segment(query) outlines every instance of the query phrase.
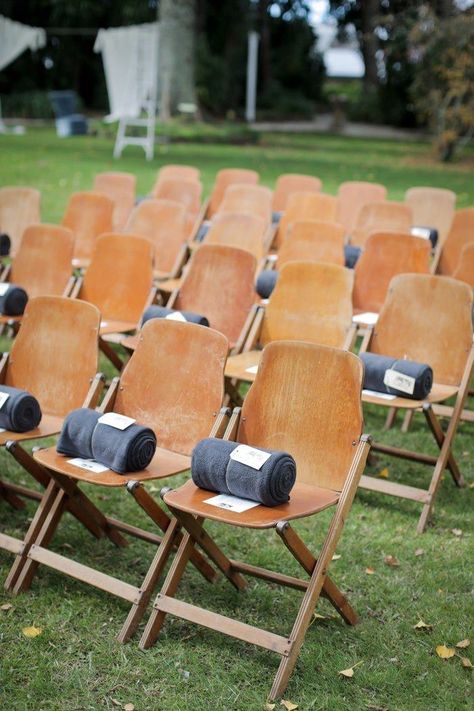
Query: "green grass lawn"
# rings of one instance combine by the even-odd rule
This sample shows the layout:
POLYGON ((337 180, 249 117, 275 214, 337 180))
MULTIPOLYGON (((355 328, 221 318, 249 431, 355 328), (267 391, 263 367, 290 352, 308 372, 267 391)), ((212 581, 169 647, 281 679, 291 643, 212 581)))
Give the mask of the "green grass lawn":
MULTIPOLYGON (((452 645, 472 635, 472 483, 474 479, 473 425, 462 423, 454 447, 468 486, 457 491, 447 473, 438 496, 433 524, 422 537, 415 534, 419 505, 362 491, 357 496, 331 571, 333 579, 346 591, 361 617, 358 626, 347 628, 324 600, 318 607, 319 618, 313 622, 285 696, 303 710, 424 709, 450 711, 469 708, 471 670, 464 668, 458 655, 444 662, 434 652, 438 644, 452 645), (433 627, 426 632, 413 629, 420 618, 433 627), (356 664, 353 679, 337 673, 356 664), (391 568, 383 559, 395 555, 400 565, 391 568)), ((124 647, 114 640, 128 612, 126 603, 42 567, 29 593, 14 598, 0 592, 0 708, 22 711, 117 709, 131 703, 139 710, 193 711, 208 709, 261 710, 279 661, 275 655, 170 617, 155 647, 145 653, 138 650, 138 635, 124 647), (32 624, 43 632, 30 640, 21 631, 32 624)), ((448 167, 433 162, 428 144, 354 140, 327 136, 262 135, 259 146, 232 146, 192 143, 158 146, 156 159, 150 165, 132 148, 117 163, 111 158, 112 140, 101 138, 57 139, 50 130, 30 130, 26 136, 0 136, 0 184, 28 184, 43 190, 43 220, 58 221, 71 191, 90 188, 95 172, 117 168, 137 173, 139 193, 149 191, 158 166, 171 161, 200 166, 207 193, 218 168, 236 166, 259 169, 263 183, 272 186, 280 172, 305 172, 321 176, 326 190, 333 193, 343 179, 365 179, 385 182, 391 199, 400 199, 411 185, 437 185, 457 191, 460 207, 474 203, 474 185, 469 175, 471 156, 448 167)), ((186 575, 178 593, 181 598, 280 633, 290 632, 301 594, 253 580, 240 595, 221 578, 214 587, 207 584, 192 569, 186 575)), ((154 551, 147 544, 133 540, 126 551, 114 549, 107 541, 96 542, 67 514, 50 547, 136 584, 144 576, 154 551)), ((229 555, 294 574, 299 573, 274 534, 210 527, 229 555)), ((417 415, 410 433, 403 435, 398 426, 384 434, 384 413, 367 407, 365 431, 392 443, 435 453, 421 415, 417 415)), ((154 530, 126 492, 86 488, 104 512, 154 530)), ((367 473, 376 474, 388 466, 389 479, 427 488, 430 469, 379 456, 367 473)), ((25 511, 14 511, 0 501, 1 531, 22 538, 35 508, 31 503, 25 511)), ((329 517, 328 512, 294 526, 315 551, 321 543, 329 517)), ((0 451, 1 477, 30 485, 30 481, 5 451, 0 451)), ((12 561, 10 554, 0 550, 0 580, 4 580, 12 561)), ((457 653, 472 658, 472 646, 457 653)), ((158 496, 159 484, 147 487, 158 496)), ((109 377, 113 370, 101 361, 109 377)), ((185 479, 178 476, 170 486, 185 479)))

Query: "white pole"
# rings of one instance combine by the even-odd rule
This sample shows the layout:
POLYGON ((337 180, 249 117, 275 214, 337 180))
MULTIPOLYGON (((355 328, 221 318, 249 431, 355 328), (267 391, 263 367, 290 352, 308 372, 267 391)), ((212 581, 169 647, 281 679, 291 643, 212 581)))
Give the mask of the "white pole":
POLYGON ((254 31, 249 31, 248 36, 247 76, 246 97, 246 109, 245 116, 247 121, 255 121, 256 115, 256 98, 257 80, 258 54, 259 34, 254 31))

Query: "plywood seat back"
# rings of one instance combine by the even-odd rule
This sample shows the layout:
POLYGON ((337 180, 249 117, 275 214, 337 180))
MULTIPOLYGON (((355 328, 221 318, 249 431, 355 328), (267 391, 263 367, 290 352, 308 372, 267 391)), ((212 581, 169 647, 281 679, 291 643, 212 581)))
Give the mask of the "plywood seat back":
POLYGON ((74 257, 81 260, 90 260, 94 248, 96 239, 100 234, 111 231, 113 227, 113 220, 114 202, 108 197, 98 192, 84 191, 71 195, 61 224, 71 230, 75 236, 74 257))
POLYGON ((174 307, 178 309, 192 311, 207 317, 212 327, 225 335, 231 343, 237 341, 255 299, 254 281, 256 266, 256 260, 249 252, 233 247, 218 245, 202 245, 193 256, 179 291, 174 307))
POLYGON ((474 241, 474 208, 466 208, 456 212, 454 216, 450 231, 442 247, 438 270, 441 274, 452 275, 457 267, 461 253, 465 245, 474 241))
POLYGON ((392 280, 371 341, 370 351, 398 358, 405 358, 430 365, 434 372, 434 381, 440 384, 459 386, 472 344, 472 290, 468 285, 449 277, 417 274, 396 275, 392 280))
POLYGON ((96 175, 94 182, 94 191, 104 194, 114 202, 113 223, 113 228, 119 230, 124 227, 134 206, 135 201, 136 183, 136 178, 133 174, 125 172, 105 172, 96 175))
POLYGON ((264 255, 264 240, 266 232, 266 225, 263 219, 257 215, 234 213, 217 213, 212 220, 210 228, 205 237, 204 243, 225 245, 240 248, 253 254, 258 262, 264 255))
POLYGON ((287 206, 288 199, 290 195, 296 192, 319 192, 322 187, 322 182, 318 177, 300 174, 291 174, 289 173, 280 175, 277 180, 273 197, 272 207, 273 211, 281 212, 285 210, 287 206))
POLYGON ((387 190, 384 185, 376 183, 361 181, 346 181, 339 186, 338 193, 338 204, 337 221, 341 223, 344 227, 347 235, 350 235, 356 226, 358 217, 360 210, 365 203, 381 202, 386 200, 387 194, 387 190))
POLYGON ((73 409, 81 407, 98 367, 98 336, 100 320, 100 312, 96 307, 85 302, 61 297, 41 296, 28 302, 19 332, 13 343, 4 384, 27 390, 37 398, 44 413, 57 416, 64 416, 73 409))
POLYGON ((272 197, 272 193, 270 189, 266 187, 258 185, 245 185, 238 184, 234 185, 230 185, 226 190, 219 208, 219 213, 236 213, 256 215, 264 219, 266 225, 271 224, 272 211, 271 207, 272 197))
POLYGON ((153 243, 155 252, 155 268, 160 271, 170 272, 173 268, 177 258, 187 238, 186 210, 183 204, 172 200, 160 199, 145 199, 133 211, 127 223, 126 232, 146 237, 153 243))
POLYGON ((376 232, 397 231, 395 232, 409 233, 413 224, 413 217, 411 208, 407 204, 390 201, 366 203, 362 206, 357 219, 357 223, 351 235, 351 243, 357 246, 364 247, 369 236, 376 232))
POLYGON ((298 482, 340 491, 346 479, 362 429, 361 388, 363 370, 361 360, 349 352, 310 343, 279 341, 267 345, 263 352, 257 376, 244 401, 237 440, 252 446, 288 451, 296 460, 298 482))
POLYGON ((294 222, 289 225, 278 254, 278 269, 290 261, 318 261, 332 263, 344 266, 344 228, 337 223, 318 220, 304 220, 294 222))
POLYGON ((451 226, 455 211, 456 195, 453 191, 447 189, 427 187, 414 187, 406 191, 405 196, 405 203, 411 207, 413 214, 413 224, 417 226, 422 226, 434 228, 438 231, 438 242, 442 244, 445 240, 451 226))
POLYGON ((158 172, 155 185, 161 180, 173 179, 197 181, 200 181, 200 170, 193 166, 177 164, 168 164, 163 166, 162 166, 158 172))
POLYGON ((74 246, 74 237, 72 231, 62 226, 44 224, 37 224, 26 227, 16 255, 12 262, 10 276, 10 282, 21 285, 27 292, 30 299, 38 296, 51 295, 62 296, 71 277, 71 264, 74 246))
POLYGON ((265 311, 260 340, 262 345, 277 340, 302 340, 342 348, 352 322, 352 298, 353 276, 351 270, 331 264, 312 262, 290 262, 284 266, 280 273, 275 289, 272 293, 265 311))
POLYGON ((195 179, 169 178, 164 178, 159 180, 152 192, 152 197, 162 200, 170 200, 182 204, 190 215, 195 216, 199 212, 202 192, 202 185, 200 181, 195 179))
POLYGON ((152 428, 157 436, 158 446, 187 455, 191 454, 193 448, 200 439, 209 436, 215 417, 220 409, 224 393, 224 370, 228 347, 228 340, 215 330, 196 325, 161 319, 155 319, 146 323, 141 331, 137 347, 122 374, 114 407, 114 411, 130 416, 152 428))
POLYGON ((337 198, 333 196, 315 192, 298 192, 290 195, 288 199, 287 205, 279 224, 277 234, 276 242, 278 247, 281 245, 289 225, 297 221, 316 220, 332 222, 336 222, 337 204, 337 198))
POLYGON ((463 281, 474 288, 474 240, 463 247, 457 267, 453 274, 453 278, 463 281))
POLYGON ((11 241, 10 255, 15 256, 25 229, 31 224, 38 224, 41 220, 40 209, 41 195, 39 191, 33 188, 27 187, 4 187, 0 189, 0 232, 8 234, 11 241))
POLYGON ((103 318, 138 323, 149 296, 153 278, 153 248, 149 240, 143 237, 121 234, 110 233, 99 236, 91 262, 85 273, 79 298, 94 304, 100 309, 103 318))
POLYGON ((256 185, 259 181, 259 175, 256 171, 244 169, 223 169, 217 172, 216 178, 209 201, 208 212, 208 216, 211 217, 218 211, 226 190, 230 185, 241 184, 256 185))
POLYGON ((384 302, 391 279, 398 274, 411 273, 429 273, 430 241, 404 233, 384 232, 372 234, 368 239, 364 250, 356 264, 353 299, 355 309, 372 312, 379 312, 384 302))

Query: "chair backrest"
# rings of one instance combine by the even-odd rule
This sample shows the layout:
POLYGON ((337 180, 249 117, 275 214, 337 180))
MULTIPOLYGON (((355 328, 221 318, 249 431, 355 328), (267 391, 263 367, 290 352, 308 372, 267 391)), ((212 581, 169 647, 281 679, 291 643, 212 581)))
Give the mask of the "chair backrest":
POLYGON ((130 416, 152 428, 156 433, 158 446, 189 456, 199 440, 209 436, 215 418, 220 409, 224 393, 224 370, 228 348, 228 341, 222 334, 212 329, 192 324, 160 319, 154 319, 146 323, 140 333, 136 350, 121 375, 120 385, 113 411, 130 416))
POLYGON ((174 179, 200 181, 200 170, 193 166, 177 164, 168 164, 161 167, 157 175, 157 183, 159 180, 174 179))
POLYGON ((254 280, 256 267, 256 260, 249 252, 233 247, 218 245, 202 245, 193 255, 173 308, 192 311, 208 318, 211 327, 223 333, 232 344, 236 342, 244 325, 250 310, 255 300, 254 280))
POLYGON ((461 253, 465 245, 474 240, 474 208, 467 208, 455 212, 450 231, 442 247, 438 270, 441 274, 450 275, 454 272, 457 267, 461 253))
POLYGON ((297 481, 303 483, 338 491, 342 490, 362 431, 361 387, 364 369, 359 358, 350 352, 314 344, 299 342, 280 341, 269 344, 264 350, 256 378, 244 401, 237 440, 252 446, 287 451, 294 457, 297 467, 297 481))
POLYGON ((316 261, 332 263, 344 266, 344 228, 340 224, 318 220, 295 221, 289 225, 279 250, 278 259, 278 268, 291 261, 316 261))
POLYGON ((279 223, 276 240, 277 247, 280 246, 290 224, 296 221, 311 220, 319 220, 331 222, 335 222, 337 210, 337 198, 331 195, 314 192, 298 192, 290 195, 288 199, 287 206, 279 223))
POLYGON ((257 261, 261 260, 265 253, 265 244, 266 226, 264 220, 257 215, 244 214, 238 213, 218 213, 213 217, 210 228, 204 239, 204 244, 220 244, 239 248, 249 252, 254 255, 257 261))
POLYGON ((0 189, 0 232, 8 234, 11 241, 10 255, 14 256, 18 249, 24 230, 31 224, 36 224, 41 221, 40 210, 41 195, 39 191, 33 188, 25 187, 5 187, 0 189))
POLYGON ((219 208, 226 190, 230 185, 237 184, 245 184, 256 185, 259 181, 259 175, 256 171, 244 169, 223 169, 217 172, 216 178, 209 201, 208 212, 208 216, 211 217, 217 212, 219 208))
POLYGON ((92 255, 97 237, 101 234, 112 231, 114 203, 110 198, 100 193, 84 191, 72 194, 70 198, 64 215, 61 224, 73 231, 75 237, 74 258, 81 260, 89 260, 92 255))
POLYGON ((264 219, 266 225, 271 224, 272 211, 271 207, 272 193, 270 189, 266 187, 258 185, 248 185, 237 184, 229 186, 226 190, 218 211, 220 213, 237 213, 257 215, 264 219))
POLYGON ((180 203, 184 206, 187 212, 194 216, 199 212, 202 190, 202 185, 200 181, 180 178, 164 178, 158 181, 152 192, 152 197, 161 200, 165 199, 180 203))
POLYGON ((63 417, 71 410, 82 406, 98 366, 98 336, 100 320, 100 312, 96 307, 83 301, 51 296, 42 296, 28 301, 20 330, 13 343, 4 384, 27 390, 37 398, 44 413, 63 417))
POLYGON ((398 358, 405 358, 430 365, 433 369, 435 382, 448 385, 459 385, 461 380, 472 343, 472 328, 471 313, 473 297, 472 290, 468 285, 449 277, 414 274, 406 274, 393 277, 372 338, 370 351, 398 358))
POLYGON ((138 324, 149 296, 153 278, 153 247, 148 239, 134 235, 107 233, 98 237, 90 264, 85 273, 79 298, 94 304, 99 308, 103 319, 126 321, 138 324))
POLYGON ((443 244, 449 232, 455 212, 456 195, 453 191, 446 189, 426 187, 414 187, 406 191, 405 196, 405 202, 412 208, 413 216, 413 223, 415 226, 436 228, 438 232, 438 242, 443 244))
POLYGON ((383 304, 392 278, 398 274, 409 273, 429 273, 430 241, 406 233, 386 232, 372 234, 368 239, 364 250, 357 262, 354 270, 355 274, 353 301, 354 308, 364 311, 379 312, 383 304))
POLYGON ((463 281, 470 285, 474 288, 474 240, 463 247, 458 263, 458 265, 453 274, 453 278, 463 281))
POLYGON ((362 181, 348 181, 343 183, 339 186, 338 193, 338 208, 337 221, 341 223, 344 227, 347 235, 351 234, 356 225, 359 212, 361 208, 364 204, 369 203, 385 201, 387 196, 387 190, 385 186, 381 184, 362 181))
POLYGON ((135 200, 136 182, 136 178, 134 174, 123 172, 103 172, 95 176, 94 183, 94 191, 104 194, 114 202, 113 223, 113 229, 120 230, 124 227, 134 206, 135 200))
POLYGON ((369 236, 375 232, 381 232, 392 231, 405 233, 409 233, 413 224, 413 217, 411 208, 407 204, 390 201, 373 202, 364 204, 361 208, 357 219, 357 223, 351 234, 351 244, 362 247, 364 247, 369 236))
POLYGON ((308 341, 334 347, 342 348, 352 323, 352 299, 353 277, 352 271, 341 266, 315 262, 290 262, 283 267, 265 310, 260 339, 261 346, 276 340, 295 340, 308 341))
POLYGON ((155 252, 155 267, 158 271, 171 272, 179 255, 183 245, 186 241, 187 235, 186 208, 177 201, 161 199, 145 199, 133 211, 127 223, 126 232, 146 237, 153 243, 155 252))
POLYGON ((11 266, 10 281, 24 287, 30 299, 39 296, 62 296, 72 275, 71 261, 73 256, 74 236, 71 230, 61 226, 45 224, 35 224, 26 228, 18 250, 11 266))
POLYGON ((322 182, 318 177, 300 174, 291 174, 289 173, 280 175, 277 180, 273 196, 272 209, 276 212, 281 212, 286 209, 289 196, 296 192, 319 192, 322 186, 322 182))

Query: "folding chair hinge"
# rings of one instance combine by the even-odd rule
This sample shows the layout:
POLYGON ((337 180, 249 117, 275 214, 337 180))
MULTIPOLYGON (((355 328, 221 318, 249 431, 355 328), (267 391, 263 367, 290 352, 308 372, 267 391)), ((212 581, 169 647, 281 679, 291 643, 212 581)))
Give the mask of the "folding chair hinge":
POLYGON ((164 501, 164 496, 169 492, 173 491, 173 488, 171 487, 163 487, 160 491, 160 496, 164 501))
POLYGON ((135 480, 130 480, 125 484, 127 491, 131 494, 133 494, 138 487, 140 487, 140 482, 135 480))

